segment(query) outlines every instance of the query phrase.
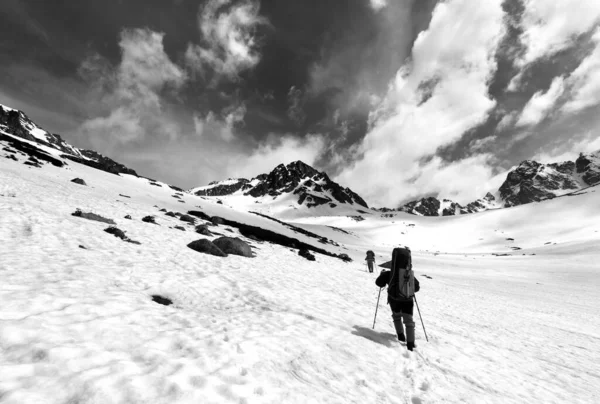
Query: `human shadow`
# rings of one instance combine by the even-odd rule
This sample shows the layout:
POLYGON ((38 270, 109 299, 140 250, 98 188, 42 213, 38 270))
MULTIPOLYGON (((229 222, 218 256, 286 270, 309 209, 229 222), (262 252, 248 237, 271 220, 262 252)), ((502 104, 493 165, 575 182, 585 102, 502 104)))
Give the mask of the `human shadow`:
POLYGON ((365 338, 373 342, 378 343, 387 347, 391 347, 395 344, 397 340, 397 336, 395 334, 375 331, 375 330, 360 326, 355 325, 352 334, 365 338))

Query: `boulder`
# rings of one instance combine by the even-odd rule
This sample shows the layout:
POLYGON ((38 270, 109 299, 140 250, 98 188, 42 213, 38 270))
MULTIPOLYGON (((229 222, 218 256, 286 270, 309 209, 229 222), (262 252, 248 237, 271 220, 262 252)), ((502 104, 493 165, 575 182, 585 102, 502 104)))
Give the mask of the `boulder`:
POLYGON ((154 216, 152 216, 148 215, 150 216, 146 216, 141 220, 144 222, 156 224, 154 216))
POLYGON ((205 239, 199 239, 188 244, 187 247, 195 251, 216 256, 223 257, 227 257, 227 254, 225 253, 218 247, 209 240, 205 239))
POLYGON ((338 255, 340 259, 341 259, 345 262, 351 262, 352 260, 347 254, 343 253, 338 255))
POLYGON ((222 225, 224 223, 223 219, 217 216, 215 216, 211 218, 211 222, 215 225, 222 225))
POLYGON ((87 185, 83 179, 79 178, 74 178, 76 179, 72 179, 71 182, 82 185, 86 186, 87 185))
POLYGON ((180 226, 174 226, 175 229, 183 231, 186 231, 184 227, 180 226))
POLYGON ((247 243, 242 240, 238 238, 224 237, 220 237, 220 238, 213 240, 213 244, 220 248, 224 252, 228 254, 238 255, 246 257, 253 257, 253 255, 250 247, 247 243))
POLYGON ((305 258, 310 261, 315 261, 315 256, 308 251, 310 250, 304 249, 300 249, 297 254, 305 258))
POLYGON ((207 225, 197 225, 195 229, 196 233, 198 233, 207 236, 212 236, 212 233, 208 230, 207 225))
POLYGON ((173 217, 177 217, 175 213, 170 211, 164 214, 167 216, 173 217))
POLYGON ((183 215, 179 217, 180 220, 186 222, 194 224, 195 222, 195 218, 189 215, 183 215))

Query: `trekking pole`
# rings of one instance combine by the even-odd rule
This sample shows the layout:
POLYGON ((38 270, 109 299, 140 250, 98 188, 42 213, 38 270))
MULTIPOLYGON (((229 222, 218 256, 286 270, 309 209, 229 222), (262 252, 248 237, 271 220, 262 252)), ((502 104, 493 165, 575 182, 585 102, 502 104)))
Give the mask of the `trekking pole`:
POLYGON ((427 342, 428 342, 428 338, 426 333, 423 321, 418 304, 416 297, 416 295, 413 296, 413 297, 415 301, 419 315, 423 328, 426 338, 427 342))
POLYGON ((374 321, 372 329, 374 329, 375 324, 376 320, 377 313, 379 304, 380 296, 382 288, 380 288, 378 296, 376 309, 375 314, 374 321))

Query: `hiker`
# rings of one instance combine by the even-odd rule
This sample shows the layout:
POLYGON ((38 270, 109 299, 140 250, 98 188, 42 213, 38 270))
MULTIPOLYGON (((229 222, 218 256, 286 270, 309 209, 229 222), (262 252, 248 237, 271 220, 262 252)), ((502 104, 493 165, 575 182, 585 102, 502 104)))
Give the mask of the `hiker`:
POLYGON ((369 273, 372 273, 373 271, 374 264, 375 260, 375 256, 373 251, 369 250, 368 250, 366 254, 366 258, 365 259, 367 262, 369 273))
POLYGON ((412 351, 415 346, 415 323, 413 319, 413 309, 414 305, 413 298, 415 292, 419 291, 420 287, 418 280, 414 278, 414 274, 412 268, 411 251, 406 247, 402 247, 393 249, 391 270, 382 270, 375 282, 378 287, 382 288, 388 284, 388 303, 392 311, 392 316, 397 335, 399 341, 406 341, 408 350, 412 351), (403 322, 406 329, 406 334, 404 333, 403 322))

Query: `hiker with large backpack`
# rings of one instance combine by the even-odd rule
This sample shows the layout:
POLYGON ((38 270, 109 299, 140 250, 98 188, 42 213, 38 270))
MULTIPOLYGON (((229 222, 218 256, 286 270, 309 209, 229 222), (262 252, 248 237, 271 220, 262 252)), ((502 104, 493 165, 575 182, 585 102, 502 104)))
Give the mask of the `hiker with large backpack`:
POLYGON ((366 258, 365 259, 367 262, 368 270, 370 274, 371 272, 372 274, 375 261, 375 255, 373 251, 372 250, 368 250, 366 254, 366 258))
POLYGON ((399 341, 406 341, 408 350, 412 351, 415 346, 415 323, 413 319, 413 312, 414 304, 413 300, 415 293, 420 290, 419 281, 415 279, 412 267, 411 250, 407 247, 399 247, 393 249, 391 267, 391 271, 382 270, 375 282, 378 287, 382 288, 388 284, 388 303, 392 311, 392 316, 394 325, 399 341), (405 335, 404 328, 407 330, 405 335))

